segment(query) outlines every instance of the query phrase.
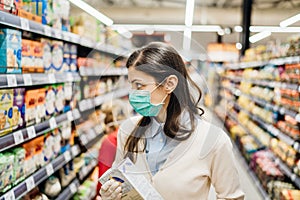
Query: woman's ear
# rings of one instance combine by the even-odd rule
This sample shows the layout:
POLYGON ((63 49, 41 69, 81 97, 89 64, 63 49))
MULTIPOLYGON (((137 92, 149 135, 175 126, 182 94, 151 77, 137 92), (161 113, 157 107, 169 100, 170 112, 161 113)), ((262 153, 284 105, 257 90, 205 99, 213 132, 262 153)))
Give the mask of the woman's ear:
POLYGON ((176 75, 171 75, 168 77, 167 78, 165 82, 164 88, 167 93, 169 94, 173 92, 177 86, 178 82, 178 79, 176 75))

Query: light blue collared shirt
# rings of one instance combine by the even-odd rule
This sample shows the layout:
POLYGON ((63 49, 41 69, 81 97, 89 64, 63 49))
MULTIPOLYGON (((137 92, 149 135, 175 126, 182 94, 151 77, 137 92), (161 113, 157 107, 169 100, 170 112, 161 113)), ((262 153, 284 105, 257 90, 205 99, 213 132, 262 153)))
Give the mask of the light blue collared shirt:
POLYGON ((180 142, 165 135, 163 131, 164 123, 160 123, 153 117, 152 116, 150 130, 145 132, 146 140, 146 156, 149 167, 152 174, 153 175, 155 175, 168 158, 168 156, 180 142))

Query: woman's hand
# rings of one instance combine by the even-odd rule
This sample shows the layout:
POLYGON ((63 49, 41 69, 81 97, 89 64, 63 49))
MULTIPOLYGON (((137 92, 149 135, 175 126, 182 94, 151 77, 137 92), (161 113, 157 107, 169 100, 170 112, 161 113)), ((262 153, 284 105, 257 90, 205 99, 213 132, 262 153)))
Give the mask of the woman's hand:
POLYGON ((103 184, 100 190, 100 193, 102 200, 121 200, 122 193, 121 183, 112 179, 103 184))

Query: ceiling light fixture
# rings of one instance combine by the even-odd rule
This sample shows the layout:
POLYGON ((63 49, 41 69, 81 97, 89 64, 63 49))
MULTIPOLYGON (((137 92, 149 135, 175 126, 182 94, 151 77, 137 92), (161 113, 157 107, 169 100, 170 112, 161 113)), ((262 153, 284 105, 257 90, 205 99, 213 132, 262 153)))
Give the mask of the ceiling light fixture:
POLYGON ((234 31, 237 32, 242 32, 243 31, 243 27, 241 26, 234 26, 234 31))
POLYGON ((261 32, 251 36, 250 38, 249 36, 249 40, 251 43, 255 43, 265 38, 270 36, 271 34, 271 32, 269 31, 263 31, 261 32))
POLYGON ((190 50, 191 42, 192 33, 191 29, 187 27, 184 31, 183 45, 183 49, 186 51, 189 51, 190 50))
POLYGON ((116 29, 117 32, 123 36, 128 39, 132 38, 133 34, 123 27, 118 27, 120 28, 116 29))
POLYGON ((195 5, 194 0, 187 0, 186 3, 185 21, 185 25, 189 27, 192 26, 193 22, 194 8, 195 5))
MULTIPOLYGON (((114 30, 117 30, 117 28, 122 27, 128 30, 129 31, 144 31, 148 29, 152 29, 154 31, 183 31, 187 28, 186 27, 185 25, 156 25, 138 24, 115 24, 110 27, 114 30)), ((221 30, 221 27, 217 25, 194 25, 189 28, 193 31, 191 32, 217 32, 221 30)))
POLYGON ((298 14, 294 16, 280 22, 280 27, 286 27, 291 25, 292 24, 297 23, 295 22, 300 21, 300 14, 298 14))
POLYGON ((86 12, 87 13, 94 17, 103 23, 108 26, 111 26, 113 24, 113 20, 101 13, 97 10, 88 4, 81 0, 69 0, 70 2, 86 12))
POLYGON ((299 33, 300 31, 300 27, 288 27, 284 28, 277 26, 250 26, 249 30, 251 31, 249 32, 257 32, 268 31, 276 33, 299 33))

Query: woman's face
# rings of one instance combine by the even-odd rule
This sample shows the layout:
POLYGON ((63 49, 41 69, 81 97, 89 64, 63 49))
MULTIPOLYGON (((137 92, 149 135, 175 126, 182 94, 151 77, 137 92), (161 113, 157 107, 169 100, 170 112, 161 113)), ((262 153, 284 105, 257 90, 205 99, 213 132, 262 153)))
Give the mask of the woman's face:
POLYGON ((156 104, 162 103, 163 99, 166 97, 167 93, 162 85, 158 87, 159 82, 158 84, 155 79, 151 76, 141 71, 136 70, 134 67, 129 67, 128 72, 128 80, 131 86, 131 89, 136 90, 146 90, 151 92, 151 103, 156 104))

